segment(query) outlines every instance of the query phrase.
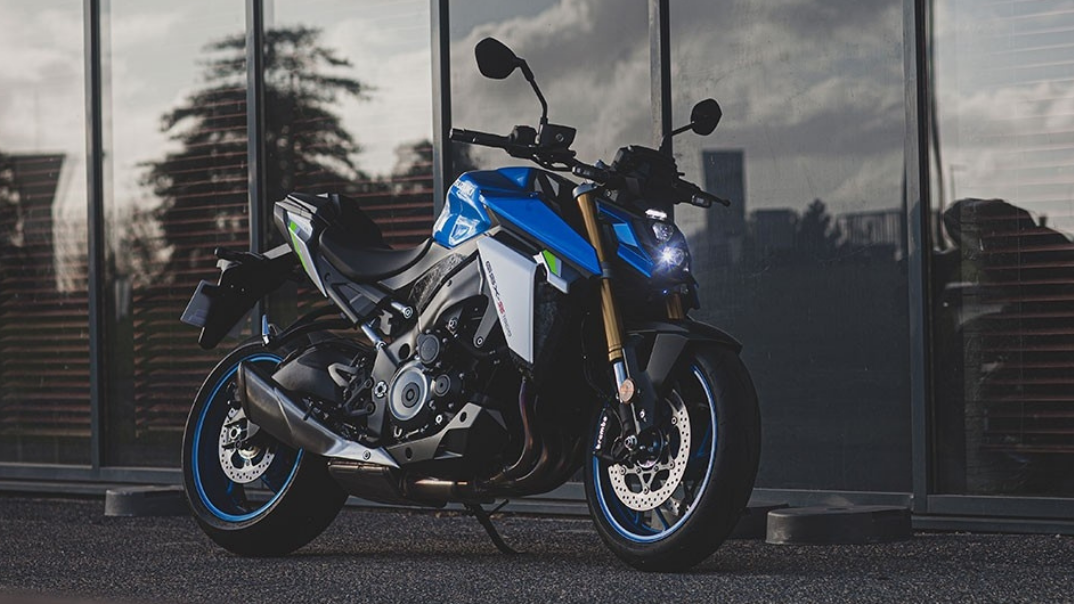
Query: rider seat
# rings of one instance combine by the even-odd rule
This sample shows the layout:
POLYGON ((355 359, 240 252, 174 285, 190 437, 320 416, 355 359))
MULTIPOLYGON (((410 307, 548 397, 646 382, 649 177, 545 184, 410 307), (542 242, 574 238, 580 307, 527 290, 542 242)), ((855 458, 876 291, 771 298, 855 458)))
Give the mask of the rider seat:
POLYGON ((294 192, 288 195, 313 207, 328 226, 320 237, 320 251, 327 260, 346 277, 357 282, 369 282, 383 279, 399 274, 416 264, 431 247, 431 238, 415 248, 395 250, 389 247, 384 241, 382 232, 376 224, 359 206, 357 201, 338 194, 320 195, 298 192, 294 192))
POLYGON ((398 250, 371 246, 358 240, 343 229, 330 227, 323 232, 320 241, 320 250, 326 259, 345 276, 356 282, 367 282, 385 279, 403 272, 416 264, 429 250, 433 240, 429 239, 416 247, 398 250))

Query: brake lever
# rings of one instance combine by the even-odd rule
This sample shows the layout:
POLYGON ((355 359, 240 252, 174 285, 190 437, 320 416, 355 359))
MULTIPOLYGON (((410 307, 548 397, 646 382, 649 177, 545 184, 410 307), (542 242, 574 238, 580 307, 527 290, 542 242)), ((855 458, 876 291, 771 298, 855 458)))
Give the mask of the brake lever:
POLYGON ((701 208, 710 208, 715 202, 728 208, 731 204, 731 201, 706 192, 696 185, 680 178, 674 187, 684 194, 682 201, 701 208))
POLYGON ((725 207, 729 207, 731 204, 730 200, 706 193, 700 191, 700 193, 693 194, 689 203, 698 207, 709 208, 715 203, 717 203, 725 207))

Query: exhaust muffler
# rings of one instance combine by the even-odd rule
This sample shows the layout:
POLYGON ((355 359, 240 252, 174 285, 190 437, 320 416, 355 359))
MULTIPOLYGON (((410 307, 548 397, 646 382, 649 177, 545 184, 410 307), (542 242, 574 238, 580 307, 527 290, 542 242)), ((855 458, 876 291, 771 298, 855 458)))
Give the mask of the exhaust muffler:
POLYGON ((291 447, 329 458, 344 459, 394 468, 398 468, 398 464, 382 449, 372 449, 337 435, 308 414, 292 395, 256 366, 247 362, 241 362, 237 374, 237 394, 246 416, 261 429, 291 447))

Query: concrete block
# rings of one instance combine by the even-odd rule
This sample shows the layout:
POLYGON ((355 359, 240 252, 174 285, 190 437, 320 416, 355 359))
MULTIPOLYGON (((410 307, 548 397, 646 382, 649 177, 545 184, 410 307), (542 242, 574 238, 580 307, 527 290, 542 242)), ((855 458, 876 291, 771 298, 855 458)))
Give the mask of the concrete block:
POLYGON ((810 507, 782 509, 769 512, 767 526, 767 544, 859 544, 880 543, 910 539, 912 535, 910 512, 908 508, 893 506, 849 506, 845 507, 810 507))
POLYGON ((182 486, 138 486, 112 489, 106 490, 105 505, 105 516, 131 517, 136 516, 171 516, 188 515, 189 511, 182 486))
POLYGON ((754 540, 765 539, 767 534, 767 524, 769 512, 789 507, 786 503, 751 503, 743 511, 741 518, 730 535, 729 539, 754 540))

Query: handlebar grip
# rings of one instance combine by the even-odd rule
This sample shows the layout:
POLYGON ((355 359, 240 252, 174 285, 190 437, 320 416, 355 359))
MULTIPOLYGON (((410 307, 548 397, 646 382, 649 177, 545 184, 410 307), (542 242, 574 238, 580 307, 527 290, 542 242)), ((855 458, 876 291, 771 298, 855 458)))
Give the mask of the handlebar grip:
POLYGON ((503 148, 507 148, 511 143, 510 138, 483 132, 451 128, 449 135, 450 140, 490 147, 503 148))

